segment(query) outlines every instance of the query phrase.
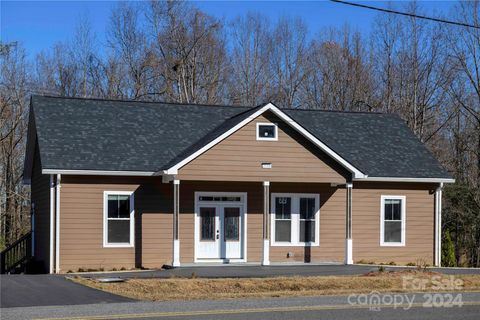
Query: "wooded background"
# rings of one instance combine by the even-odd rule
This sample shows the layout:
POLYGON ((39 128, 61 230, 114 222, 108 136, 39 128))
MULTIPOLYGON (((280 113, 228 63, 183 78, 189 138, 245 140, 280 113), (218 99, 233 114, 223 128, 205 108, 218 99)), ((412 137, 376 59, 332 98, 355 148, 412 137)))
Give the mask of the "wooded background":
MULTIPOLYGON (((444 265, 480 266, 480 6, 478 1, 458 2, 452 15, 443 18, 469 24, 474 27, 460 26, 379 12, 369 35, 354 32, 350 27, 324 29, 311 38, 301 17, 285 17, 273 22, 258 13, 251 13, 227 22, 206 14, 188 2, 152 2, 120 3, 111 12, 106 42, 99 41, 91 28, 88 16, 82 16, 72 37, 30 59, 20 43, 1 43, 0 52, 0 182, 1 246, 8 245, 30 229, 29 190, 22 182, 29 100, 30 94, 45 94, 75 97, 90 97, 192 103, 225 104, 253 106, 270 100, 280 107, 336 110, 373 111, 399 114, 456 179, 455 185, 445 185, 443 219, 444 265)), ((421 4, 413 2, 399 5, 394 9, 414 14, 422 14, 421 4)))

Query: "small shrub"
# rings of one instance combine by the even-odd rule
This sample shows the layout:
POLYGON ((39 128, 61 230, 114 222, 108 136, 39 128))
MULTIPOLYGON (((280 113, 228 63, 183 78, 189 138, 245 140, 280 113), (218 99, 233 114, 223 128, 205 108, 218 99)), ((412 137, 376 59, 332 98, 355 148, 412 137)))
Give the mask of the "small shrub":
POLYGON ((125 271, 127 269, 125 267, 121 267, 120 269, 121 271, 125 271))
POLYGON ((378 269, 378 272, 382 273, 385 272, 385 267, 382 265, 380 265, 378 269))
POLYGON ((410 262, 405 265, 407 266, 413 266, 417 265, 413 262, 410 262))
POLYGON ((72 273, 74 272, 70 269, 66 272, 68 273, 72 273))
POLYGON ((99 271, 103 272, 104 270, 104 268, 102 267, 98 269, 100 270, 99 271))
POLYGON ((117 271, 117 268, 112 268, 112 271, 117 271))
POLYGON ((197 276, 196 272, 192 272, 191 277, 191 279, 196 279, 197 277, 197 276))
POLYGON ((358 261, 357 260, 357 264, 367 264, 372 265, 376 263, 373 261, 369 261, 362 259, 358 261))
POLYGON ((442 266, 449 267, 456 267, 457 263, 455 253, 455 247, 450 234, 449 230, 447 229, 444 236, 442 248, 442 266))
POLYGON ((87 271, 83 268, 78 268, 78 271, 76 272, 85 272, 87 271))
POLYGON ((397 264, 393 261, 390 261, 388 264, 389 265, 394 266, 397 264))

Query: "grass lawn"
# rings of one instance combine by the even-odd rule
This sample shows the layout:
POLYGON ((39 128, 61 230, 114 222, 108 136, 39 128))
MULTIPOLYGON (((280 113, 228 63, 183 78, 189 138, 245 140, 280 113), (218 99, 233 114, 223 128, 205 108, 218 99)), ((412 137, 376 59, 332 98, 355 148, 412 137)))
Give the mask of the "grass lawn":
POLYGON ((373 291, 383 292, 458 291, 480 291, 480 275, 462 275, 450 276, 431 272, 415 271, 400 271, 398 272, 373 272, 365 275, 353 276, 286 277, 258 278, 240 278, 214 279, 194 278, 144 279, 131 279, 122 283, 101 283, 94 280, 80 277, 73 278, 72 281, 91 287, 135 299, 156 301, 202 299, 220 299, 246 297, 250 298, 257 297, 305 296, 324 295, 338 295, 356 293, 369 293, 373 291))

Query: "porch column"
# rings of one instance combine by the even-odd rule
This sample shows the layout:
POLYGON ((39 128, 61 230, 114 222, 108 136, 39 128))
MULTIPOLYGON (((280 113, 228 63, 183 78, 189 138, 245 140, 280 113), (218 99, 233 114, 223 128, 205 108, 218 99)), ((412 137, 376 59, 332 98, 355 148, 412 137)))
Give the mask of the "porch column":
POLYGON ((442 250, 441 252, 442 238, 442 221, 441 217, 442 205, 442 194, 443 182, 437 188, 435 192, 435 266, 440 268, 441 264, 441 256, 442 250))
POLYGON ((180 209, 179 200, 179 196, 180 180, 173 180, 174 193, 174 197, 173 220, 173 259, 172 266, 176 267, 180 266, 180 251, 179 228, 179 207, 180 209))
POLYGON ((269 248, 270 244, 269 237, 269 224, 270 206, 269 202, 270 194, 269 190, 270 182, 268 181, 263 181, 264 201, 263 224, 263 252, 262 265, 270 265, 269 256, 269 248))
POLYGON ((353 259, 352 236, 352 193, 353 183, 347 183, 346 186, 346 229, 345 252, 345 259, 344 263, 348 265, 353 264, 353 259))

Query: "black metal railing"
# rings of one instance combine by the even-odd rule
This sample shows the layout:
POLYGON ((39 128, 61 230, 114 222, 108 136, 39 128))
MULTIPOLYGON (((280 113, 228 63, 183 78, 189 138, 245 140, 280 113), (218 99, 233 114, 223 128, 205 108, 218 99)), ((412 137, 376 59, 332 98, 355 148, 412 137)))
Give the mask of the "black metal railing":
POLYGON ((25 265, 32 257, 32 232, 29 232, 13 243, 0 253, 0 273, 2 274, 11 272, 17 268, 25 265))

